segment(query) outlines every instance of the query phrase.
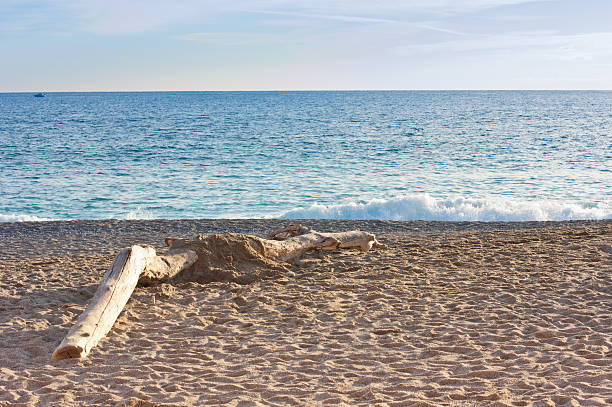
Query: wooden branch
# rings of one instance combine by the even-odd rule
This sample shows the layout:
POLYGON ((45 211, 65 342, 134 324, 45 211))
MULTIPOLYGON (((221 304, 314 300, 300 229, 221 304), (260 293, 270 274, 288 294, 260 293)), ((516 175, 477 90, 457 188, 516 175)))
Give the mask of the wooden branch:
POLYGON ((187 268, 191 266, 198 260, 198 255, 192 250, 182 249, 169 250, 165 255, 158 256, 154 256, 141 273, 138 283, 142 285, 149 285, 169 280, 187 268))
POLYGON ((387 246, 378 242, 374 235, 366 232, 358 231, 347 231, 349 232, 329 233, 319 233, 320 235, 333 238, 340 242, 338 248, 343 249, 349 249, 353 248, 366 252, 374 248, 387 249, 387 246))
POLYGON ((373 234, 360 231, 353 231, 334 233, 323 233, 314 231, 299 225, 292 225, 277 230, 268 235, 268 239, 262 241, 269 253, 268 257, 283 261, 290 261, 300 257, 306 252, 314 249, 333 250, 337 248, 346 249, 356 248, 364 252, 368 251, 374 247, 381 248, 386 248, 386 246, 378 242, 373 234))
POLYGON ((232 246, 237 249, 236 243, 241 242, 248 245, 250 249, 257 253, 263 258, 276 261, 290 262, 300 258, 307 252, 313 250, 334 250, 338 248, 345 249, 355 248, 365 252, 373 248, 386 248, 386 246, 378 242, 373 234, 360 231, 354 231, 334 233, 321 233, 299 225, 291 225, 284 228, 279 229, 269 234, 267 239, 263 239, 256 236, 230 233, 223 235, 199 235, 197 240, 168 238, 164 241, 173 250, 194 250, 200 256, 207 255, 200 250, 205 247, 209 250, 214 247, 219 249, 219 242, 225 242, 228 246, 232 240, 232 246))
POLYGON ((138 281, 140 275, 146 266, 155 256, 154 248, 134 245, 130 248, 126 248, 122 250, 103 277, 97 291, 89 304, 52 355, 53 361, 67 358, 80 358, 86 356, 110 330, 129 299, 138 281))
POLYGON ((335 250, 342 242, 331 236, 326 236, 316 232, 313 232, 287 238, 283 240, 278 240, 260 239, 262 245, 264 250, 263 256, 277 261, 290 262, 303 256, 306 252, 317 249, 322 250, 335 250))

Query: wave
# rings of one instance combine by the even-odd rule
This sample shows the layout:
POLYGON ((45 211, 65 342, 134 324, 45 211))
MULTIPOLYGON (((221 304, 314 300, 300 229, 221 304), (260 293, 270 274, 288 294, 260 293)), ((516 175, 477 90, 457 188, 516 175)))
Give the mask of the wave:
POLYGON ((280 216, 284 219, 365 219, 388 220, 427 220, 450 221, 481 221, 485 222, 502 221, 547 221, 612 219, 612 203, 592 204, 584 204, 553 201, 539 201, 517 200, 506 198, 493 198, 481 199, 460 197, 446 198, 438 198, 425 194, 420 194, 385 200, 381 199, 373 200, 367 203, 351 203, 339 205, 322 205, 316 204, 306 208, 294 209, 280 216))
POLYGON ((38 217, 33 215, 21 214, 0 214, 0 222, 34 222, 47 221, 51 221, 52 219, 38 217))

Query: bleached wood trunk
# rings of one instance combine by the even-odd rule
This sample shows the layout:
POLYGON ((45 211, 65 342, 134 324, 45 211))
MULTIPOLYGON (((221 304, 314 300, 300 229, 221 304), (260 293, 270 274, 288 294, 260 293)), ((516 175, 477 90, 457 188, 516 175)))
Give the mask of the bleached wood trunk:
POLYGON ((333 237, 324 235, 319 233, 307 233, 302 235, 290 237, 284 240, 276 240, 262 239, 262 244, 265 249, 264 256, 277 261, 289 262, 301 258, 306 252, 317 249, 322 250, 334 250, 339 246, 340 241, 333 237))
POLYGON ((119 254, 103 277, 97 291, 89 304, 52 355, 52 360, 57 360, 69 358, 80 358, 86 356, 109 331, 126 304, 135 288, 141 273, 155 256, 155 250, 150 247, 135 246, 123 249, 119 254))
POLYGON ((291 261, 299 258, 308 251, 317 249, 322 250, 349 249, 353 248, 358 249, 364 252, 368 251, 374 247, 386 248, 386 246, 378 242, 373 234, 360 231, 353 231, 333 233, 323 233, 308 229, 299 225, 292 225, 278 230, 277 230, 268 235, 268 239, 262 239, 263 244, 267 251, 266 255, 271 258, 282 261, 291 261))

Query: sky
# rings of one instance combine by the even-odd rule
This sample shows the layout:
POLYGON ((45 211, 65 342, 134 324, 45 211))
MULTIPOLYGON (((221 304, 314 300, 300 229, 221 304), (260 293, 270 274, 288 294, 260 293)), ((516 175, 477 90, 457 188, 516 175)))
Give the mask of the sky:
POLYGON ((274 0, 0 0, 0 92, 37 91, 274 90, 391 89, 612 89, 612 0, 319 0, 306 1, 274 0))

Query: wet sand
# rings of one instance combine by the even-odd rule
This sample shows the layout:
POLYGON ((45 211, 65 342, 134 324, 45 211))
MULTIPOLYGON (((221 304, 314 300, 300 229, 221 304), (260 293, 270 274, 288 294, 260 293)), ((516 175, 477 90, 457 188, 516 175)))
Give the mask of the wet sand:
POLYGON ((261 405, 518 406, 612 406, 612 221, 496 223, 341 221, 305 221, 301 223, 321 231, 362 230, 375 233, 388 250, 311 253, 302 264, 247 285, 228 282, 167 284, 137 288, 109 335, 83 360, 50 361, 51 354, 88 303, 104 273, 120 249, 131 244, 148 243, 161 250, 164 237, 193 237, 196 233, 231 232, 263 234, 289 222, 274 220, 243 220, 107 221, 0 223, 0 406, 30 405, 45 406, 261 405))

